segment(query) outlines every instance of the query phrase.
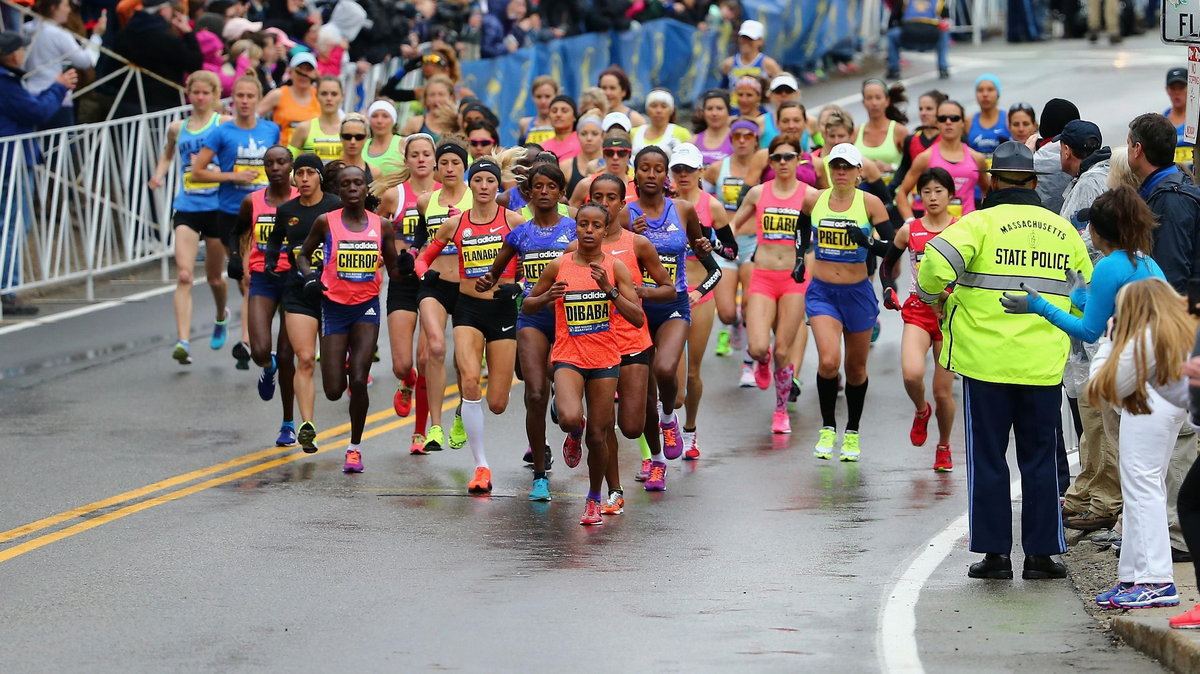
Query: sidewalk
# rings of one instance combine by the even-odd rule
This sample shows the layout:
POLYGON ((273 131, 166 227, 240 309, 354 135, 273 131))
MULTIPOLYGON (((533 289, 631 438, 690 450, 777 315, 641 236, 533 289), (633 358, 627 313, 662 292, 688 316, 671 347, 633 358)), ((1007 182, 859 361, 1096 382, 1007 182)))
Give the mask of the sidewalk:
POLYGON ((1070 577, 1086 608, 1102 628, 1111 629, 1112 633, 1130 646, 1157 660, 1168 670, 1188 674, 1200 672, 1200 630, 1177 630, 1169 628, 1168 619, 1189 609, 1200 600, 1192 563, 1174 564, 1174 577, 1180 597, 1180 607, 1132 610, 1102 609, 1095 604, 1095 595, 1111 587, 1116 578, 1118 561, 1111 548, 1101 549, 1086 537, 1091 534, 1068 530, 1069 552, 1061 557, 1069 570, 1070 577))

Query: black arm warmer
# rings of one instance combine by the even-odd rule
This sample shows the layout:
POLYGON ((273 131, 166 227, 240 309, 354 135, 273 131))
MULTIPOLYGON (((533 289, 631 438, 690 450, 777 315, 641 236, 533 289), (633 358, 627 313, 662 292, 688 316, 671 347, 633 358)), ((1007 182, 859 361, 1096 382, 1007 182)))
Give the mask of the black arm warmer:
POLYGON ((714 252, 723 258, 732 261, 737 259, 738 255, 738 244, 730 226, 725 226, 715 230, 716 238, 714 245, 714 252))
POLYGON ((419 250, 425 247, 428 242, 429 236, 428 228, 425 217, 423 213, 418 213, 418 220, 414 234, 414 240, 413 247, 419 250))
POLYGON ((722 277, 722 273, 714 258, 710 255, 700 258, 698 258, 708 273, 704 280, 697 287, 702 296, 710 292, 718 283, 722 277))

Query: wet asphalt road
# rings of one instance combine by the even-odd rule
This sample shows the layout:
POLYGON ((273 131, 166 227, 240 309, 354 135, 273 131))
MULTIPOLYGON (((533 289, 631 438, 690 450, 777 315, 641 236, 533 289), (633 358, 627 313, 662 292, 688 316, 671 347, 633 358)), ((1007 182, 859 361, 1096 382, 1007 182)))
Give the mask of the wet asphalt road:
MULTIPOLYGON (((553 503, 529 504, 519 386, 507 415, 486 418, 496 491, 489 500, 464 495, 473 465, 467 449, 411 458, 406 451, 412 423, 389 412, 394 383, 386 360, 376 366, 362 476, 339 472, 345 431, 327 437, 315 457, 270 448, 279 421, 279 403, 257 400, 254 371, 244 373, 194 335, 194 365, 180 369, 170 358, 170 295, 0 336, 0 395, 5 431, 0 438, 0 667, 4 672, 201 670, 584 671, 651 667, 661 671, 875 671, 902 663, 881 650, 881 634, 896 627, 880 621, 896 580, 928 543, 966 509, 961 427, 955 431, 956 473, 932 473, 932 447, 911 448, 906 435, 912 411, 899 381, 899 315, 886 311, 882 338, 873 350, 861 465, 818 462, 810 453, 820 421, 811 385, 815 355, 811 345, 803 374, 806 387, 789 436, 770 436, 771 392, 737 389, 738 359, 706 358, 700 462, 672 464, 666 494, 646 494, 632 478, 638 456, 631 442, 621 447, 627 513, 593 529, 578 526, 587 473, 558 464, 552 475, 553 503)), ((978 582, 964 577, 973 556, 958 539, 919 592, 914 635, 921 663, 928 671, 1155 671, 1158 665, 1126 648, 1114 648, 1085 611, 1068 582, 978 582)), ((985 69, 1002 77, 1004 104, 1065 95, 1114 140, 1134 113, 1165 107, 1160 82, 1181 51, 1143 38, 1119 54, 1074 43, 1020 50, 996 43, 955 52, 954 96, 969 100, 970 82, 985 69)), ((808 91, 805 102, 825 102, 854 92, 856 83, 843 80, 808 91)), ((345 423, 345 402, 317 401, 321 430, 345 423)), ((197 287, 197 336, 211 327, 207 289, 197 287)), ((912 73, 928 75, 930 61, 916 56, 912 73)))

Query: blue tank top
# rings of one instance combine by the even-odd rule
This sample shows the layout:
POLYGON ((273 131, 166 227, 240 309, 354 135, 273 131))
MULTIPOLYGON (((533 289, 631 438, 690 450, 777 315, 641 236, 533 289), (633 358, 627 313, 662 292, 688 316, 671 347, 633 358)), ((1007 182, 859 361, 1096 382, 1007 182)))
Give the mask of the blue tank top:
POLYGON ((968 132, 967 145, 973 149, 990 157, 1000 143, 1009 139, 1007 127, 1007 116, 1005 111, 1001 110, 996 125, 989 127, 984 127, 980 122, 980 112, 974 115, 968 132))
MULTIPOLYGON (((209 121, 199 132, 189 130, 186 119, 182 122, 177 141, 177 147, 180 159, 179 168, 179 190, 174 201, 175 210, 188 213, 204 212, 217 210, 219 202, 218 195, 220 183, 201 183, 194 180, 192 174, 191 157, 200 151, 209 135, 217 128, 220 115, 214 111, 209 121)), ((209 168, 219 171, 219 166, 211 162, 209 168)))
POLYGON ((508 203, 506 207, 507 209, 518 213, 528 203, 520 193, 517 187, 513 186, 507 190, 508 196, 508 203))
POLYGON ((525 296, 529 295, 548 263, 560 257, 570 243, 576 240, 576 222, 571 218, 562 216, 553 227, 548 228, 540 227, 531 220, 520 224, 507 235, 505 242, 516 249, 520 261, 523 278, 522 283, 525 296))
POLYGON ((267 180, 263 160, 266 150, 280 141, 280 127, 273 122, 259 119, 253 129, 241 129, 233 119, 218 126, 205 140, 204 146, 213 150, 216 162, 224 172, 255 171, 258 175, 253 182, 246 184, 231 182, 222 182, 219 189, 219 210, 228 214, 238 214, 243 197, 267 186, 267 180))
MULTIPOLYGON (((1176 149, 1174 162, 1190 166, 1192 162, 1192 151, 1193 143, 1185 141, 1186 122, 1175 127, 1177 138, 1176 149)), ((1169 108, 1163 112, 1164 117, 1169 117, 1171 110, 1169 108)))
MULTIPOLYGON (((648 228, 643 234, 654 246, 664 267, 673 280, 677 293, 686 293, 688 289, 685 261, 688 247, 688 240, 686 228, 681 221, 673 200, 667 199, 662 217, 656 220, 646 217, 648 228)), ((640 215, 646 215, 636 201, 628 203, 628 210, 630 217, 630 224, 640 215)), ((650 286, 657 286, 651 277, 643 275, 643 283, 650 286)))

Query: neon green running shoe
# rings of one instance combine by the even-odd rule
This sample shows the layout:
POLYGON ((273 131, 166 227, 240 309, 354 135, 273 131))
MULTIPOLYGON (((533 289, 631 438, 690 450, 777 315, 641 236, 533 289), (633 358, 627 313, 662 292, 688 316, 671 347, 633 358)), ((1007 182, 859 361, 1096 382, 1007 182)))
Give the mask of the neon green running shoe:
POLYGON ((429 428, 426 437, 424 447, 425 452, 441 451, 445 442, 444 432, 441 426, 436 425, 429 428))
POLYGON ((468 435, 462 420, 461 415, 456 414, 449 435, 449 446, 453 449, 460 449, 464 447, 468 440, 468 435))
MULTIPOLYGON (((827 460, 831 458, 836 443, 837 437, 836 429, 831 427, 823 427, 819 432, 819 438, 814 450, 814 454, 817 458, 827 460)), ((856 442, 856 452, 857 450, 857 440, 856 442)))
POLYGON ((859 435, 857 431, 846 431, 843 436, 843 440, 841 450, 840 461, 845 462, 858 462, 860 457, 859 435))
POLYGON ((714 355, 721 357, 731 354, 732 350, 730 343, 730 334, 729 330, 722 329, 718 333, 716 346, 714 350, 714 355))

